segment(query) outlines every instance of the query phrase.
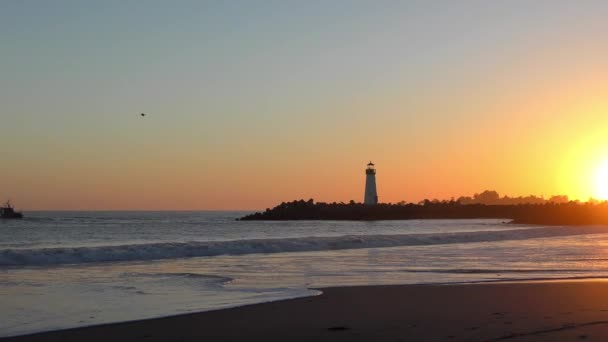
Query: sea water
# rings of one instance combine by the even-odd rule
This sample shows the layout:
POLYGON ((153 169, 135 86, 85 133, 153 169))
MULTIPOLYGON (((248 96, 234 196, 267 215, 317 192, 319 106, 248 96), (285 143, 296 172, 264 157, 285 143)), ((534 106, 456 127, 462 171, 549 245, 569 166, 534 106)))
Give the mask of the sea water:
POLYGON ((501 220, 424 220, 357 222, 349 221, 290 221, 286 222, 236 221, 245 212, 30 212, 24 220, 0 220, 0 336, 10 336, 43 331, 188 313, 318 294, 318 287, 390 284, 448 283, 534 279, 553 279, 608 276, 608 227, 560 227, 513 225, 501 220))

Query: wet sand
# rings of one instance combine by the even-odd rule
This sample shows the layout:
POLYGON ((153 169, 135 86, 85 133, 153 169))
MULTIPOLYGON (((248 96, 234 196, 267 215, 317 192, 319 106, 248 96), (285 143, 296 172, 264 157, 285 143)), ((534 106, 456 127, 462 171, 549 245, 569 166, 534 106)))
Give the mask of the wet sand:
POLYGON ((576 281, 473 284, 461 285, 428 285, 370 286, 323 289, 323 294, 319 296, 274 302, 216 311, 51 332, 10 338, 6 341, 270 341, 555 341, 608 341, 608 280, 578 280, 576 281))

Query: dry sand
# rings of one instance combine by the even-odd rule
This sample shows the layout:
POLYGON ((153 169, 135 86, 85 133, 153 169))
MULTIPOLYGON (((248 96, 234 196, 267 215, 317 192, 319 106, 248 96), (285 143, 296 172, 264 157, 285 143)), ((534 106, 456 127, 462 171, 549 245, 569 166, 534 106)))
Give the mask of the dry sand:
POLYGON ((464 285, 429 285, 373 286, 323 289, 324 295, 209 312, 44 333, 7 339, 11 341, 270 341, 508 341, 608 341, 608 281, 598 280, 578 281, 468 284, 464 285))

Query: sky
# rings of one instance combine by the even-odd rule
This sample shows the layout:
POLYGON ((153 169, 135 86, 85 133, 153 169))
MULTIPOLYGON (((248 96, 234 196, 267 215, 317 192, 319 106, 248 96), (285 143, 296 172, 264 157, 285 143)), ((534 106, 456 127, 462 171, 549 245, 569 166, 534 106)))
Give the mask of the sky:
POLYGON ((329 202, 363 201, 366 163, 376 163, 379 201, 392 202, 457 197, 491 189, 508 196, 565 194, 574 199, 608 197, 608 137, 608 1, 178 1, 0 0, 0 200, 10 199, 23 210, 199 210, 264 209, 285 201, 303 198, 329 202))

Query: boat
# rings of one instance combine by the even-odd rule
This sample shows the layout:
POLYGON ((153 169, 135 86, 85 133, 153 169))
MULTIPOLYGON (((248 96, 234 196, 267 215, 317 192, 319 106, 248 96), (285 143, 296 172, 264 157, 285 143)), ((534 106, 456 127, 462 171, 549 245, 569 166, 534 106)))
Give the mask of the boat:
POLYGON ((2 207, 0 207, 0 219, 19 219, 23 218, 23 217, 22 213, 18 212, 16 212, 13 208, 10 203, 10 201, 7 201, 5 205, 2 207))

